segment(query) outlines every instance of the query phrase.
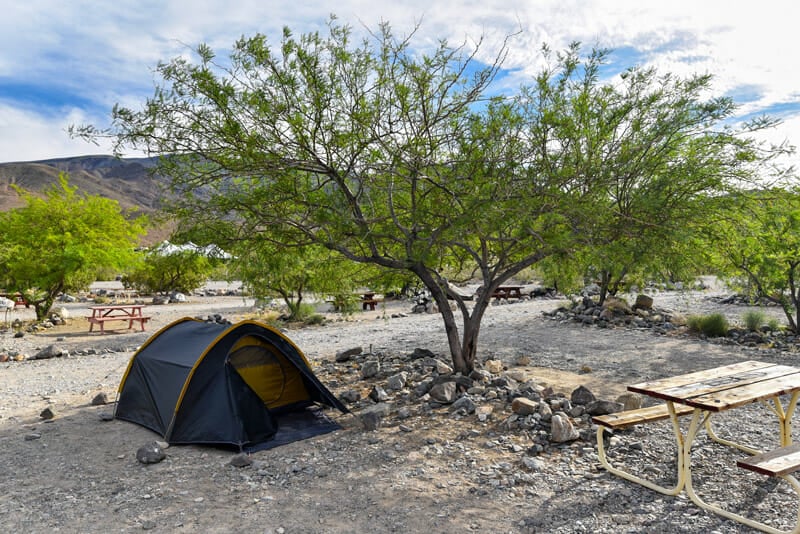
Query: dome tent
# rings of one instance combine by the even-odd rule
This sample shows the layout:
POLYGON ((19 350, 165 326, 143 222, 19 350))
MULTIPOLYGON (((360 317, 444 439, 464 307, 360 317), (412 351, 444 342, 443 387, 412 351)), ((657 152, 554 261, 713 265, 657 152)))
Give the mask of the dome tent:
POLYGON ((314 408, 318 404, 334 407, 346 413, 347 409, 314 375, 305 356, 286 336, 267 325, 254 321, 245 321, 231 325, 186 318, 174 322, 155 333, 132 357, 118 389, 114 418, 136 423, 156 432, 171 444, 204 444, 228 446, 247 451, 264 449, 336 430, 340 427, 314 408))

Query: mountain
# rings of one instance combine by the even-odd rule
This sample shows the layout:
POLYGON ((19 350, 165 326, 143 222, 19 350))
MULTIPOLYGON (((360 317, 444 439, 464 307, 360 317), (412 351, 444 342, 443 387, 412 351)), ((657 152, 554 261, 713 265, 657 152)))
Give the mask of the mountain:
MULTIPOLYGON (((22 201, 12 186, 13 184, 33 193, 40 193, 58 183, 59 172, 68 172, 70 185, 78 188, 79 192, 100 196, 118 201, 122 209, 137 208, 144 213, 152 213, 160 208, 163 198, 163 189, 167 180, 151 173, 155 165, 155 158, 116 158, 112 156, 97 155, 63 158, 26 162, 0 163, 0 212, 24 205, 22 201)), ((153 243, 164 238, 169 232, 163 228, 151 232, 146 241, 153 243)))

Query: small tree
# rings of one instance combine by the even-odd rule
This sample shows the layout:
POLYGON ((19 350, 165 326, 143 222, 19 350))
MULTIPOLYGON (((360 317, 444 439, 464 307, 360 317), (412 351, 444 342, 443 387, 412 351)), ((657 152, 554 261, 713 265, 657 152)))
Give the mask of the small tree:
POLYGON ((241 279, 252 295, 259 298, 277 295, 285 302, 290 314, 289 320, 297 319, 301 314, 303 300, 311 293, 318 296, 351 294, 364 274, 365 268, 321 246, 290 247, 282 246, 266 240, 256 243, 249 243, 233 250, 236 259, 231 263, 231 274, 241 279))
POLYGON ((716 200, 726 208, 727 217, 719 218, 708 226, 709 244, 721 260, 720 270, 734 276, 743 276, 752 289, 755 297, 768 300, 780 305, 788 321, 789 329, 800 334, 800 189, 775 188, 767 190, 744 192, 716 200))
POLYGON ((215 265, 214 261, 194 251, 178 251, 170 253, 166 253, 156 250, 147 253, 136 269, 122 279, 124 284, 143 292, 168 293, 174 291, 185 293, 190 293, 201 286, 207 280, 215 265))
POLYGON ((78 194, 77 189, 69 186, 67 174, 60 174, 59 183, 47 190, 43 199, 21 189, 17 189, 25 202, 25 206, 0 214, 0 247, 6 252, 1 260, 7 290, 20 292, 31 297, 38 319, 46 318, 56 297, 63 292, 84 289, 92 282, 99 268, 106 267, 123 270, 134 261, 134 250, 140 236, 145 234, 145 217, 126 217, 117 202, 99 196, 78 194))

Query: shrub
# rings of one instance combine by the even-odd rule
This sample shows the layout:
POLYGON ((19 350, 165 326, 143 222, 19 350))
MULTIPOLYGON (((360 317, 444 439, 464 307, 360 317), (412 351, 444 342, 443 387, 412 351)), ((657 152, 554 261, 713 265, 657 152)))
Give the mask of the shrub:
POLYGON ((690 330, 696 332, 701 333, 709 337, 722 337, 726 336, 729 328, 728 322, 725 316, 719 312, 702 316, 691 316, 687 318, 687 324, 690 330))
POLYGON ((743 317, 744 323, 747 329, 752 332, 758 331, 765 322, 765 315, 763 311, 759 310, 750 310, 745 313, 743 317))
POLYGON ((770 318, 767 323, 768 326, 771 331, 778 331, 782 328, 781 327, 780 321, 776 318, 770 318))

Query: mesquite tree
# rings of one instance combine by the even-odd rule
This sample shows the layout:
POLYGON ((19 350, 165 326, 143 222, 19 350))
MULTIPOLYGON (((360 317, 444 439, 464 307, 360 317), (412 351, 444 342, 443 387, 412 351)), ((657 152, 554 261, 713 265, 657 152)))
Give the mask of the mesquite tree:
MULTIPOLYGON (((488 66, 476 60, 481 44, 471 50, 442 43, 426 54, 418 54, 411 46, 414 35, 398 40, 387 23, 363 42, 352 44, 350 29, 331 20, 326 36, 315 33, 295 37, 287 28, 278 44, 261 35, 237 41, 229 58, 221 62, 205 44, 198 47, 196 63, 182 57, 157 67, 163 81, 140 111, 115 106, 111 131, 119 148, 130 147, 165 156, 158 168, 184 196, 177 211, 183 220, 203 225, 209 218, 236 222, 244 239, 276 241, 289 246, 320 245, 355 261, 414 274, 427 288, 441 313, 455 370, 466 373, 475 367, 480 326, 494 290, 514 275, 555 253, 564 256, 591 236, 598 195, 605 195, 611 182, 601 152, 584 149, 628 135, 624 126, 608 132, 597 119, 598 112, 617 91, 598 82, 605 51, 593 51, 582 60, 577 44, 555 57, 547 51, 549 64, 530 87, 513 96, 487 98, 491 84, 501 67, 506 50, 504 44, 488 66), (479 277, 483 289, 472 304, 450 289, 446 276, 454 271, 479 277)), ((89 136, 103 134, 87 126, 77 132, 89 136)))

